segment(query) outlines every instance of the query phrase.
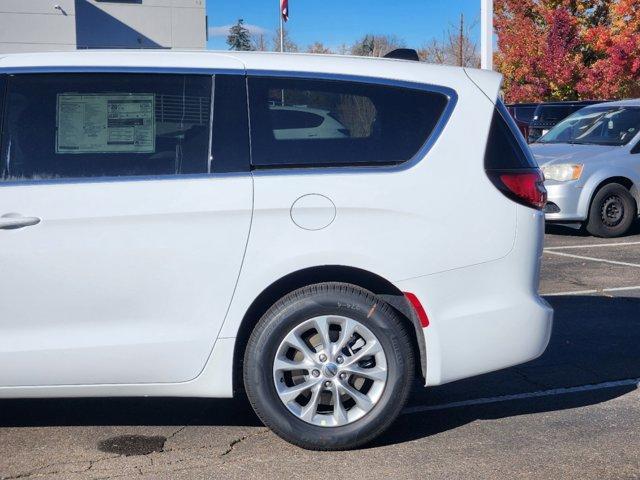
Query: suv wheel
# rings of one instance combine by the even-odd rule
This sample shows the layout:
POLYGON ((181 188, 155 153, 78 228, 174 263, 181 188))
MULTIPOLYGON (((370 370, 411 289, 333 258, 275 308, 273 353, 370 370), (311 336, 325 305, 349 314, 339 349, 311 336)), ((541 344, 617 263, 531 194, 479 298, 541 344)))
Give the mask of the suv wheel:
POLYGON ((371 293, 349 284, 325 283, 302 288, 288 295, 276 303, 261 319, 251 335, 245 354, 244 367, 244 383, 249 400, 260 419, 280 437, 303 448, 322 450, 340 450, 358 447, 372 440, 388 428, 400 413, 409 395, 415 370, 412 344, 403 322, 391 307, 371 293))
POLYGON ((606 185, 599 190, 593 199, 586 228, 589 233, 595 236, 609 238, 623 236, 629 231, 636 218, 637 212, 637 208, 635 200, 628 190, 622 185, 615 183, 611 183, 606 185))

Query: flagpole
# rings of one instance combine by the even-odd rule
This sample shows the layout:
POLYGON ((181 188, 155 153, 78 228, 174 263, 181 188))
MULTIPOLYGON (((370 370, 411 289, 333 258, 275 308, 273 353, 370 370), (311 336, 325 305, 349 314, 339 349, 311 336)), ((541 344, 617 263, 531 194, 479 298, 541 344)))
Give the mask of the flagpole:
POLYGON ((494 0, 481 0, 481 68, 489 70, 493 70, 493 41, 494 11, 494 0))
POLYGON ((282 5, 281 0, 278 0, 279 7, 279 11, 280 33, 280 52, 284 52, 284 29, 283 18, 282 5))

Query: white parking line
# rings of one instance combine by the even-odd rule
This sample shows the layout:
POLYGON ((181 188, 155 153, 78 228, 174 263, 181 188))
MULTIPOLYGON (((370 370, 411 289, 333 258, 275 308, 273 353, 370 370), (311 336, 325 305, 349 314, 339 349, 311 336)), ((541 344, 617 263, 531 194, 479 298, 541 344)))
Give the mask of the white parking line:
POLYGON ((640 264, 637 264, 612 260, 609 260, 591 257, 577 255, 560 252, 545 249, 544 252, 549 254, 585 260, 603 263, 625 266, 631 267, 640 268, 640 264))
POLYGON ((627 291, 640 290, 640 286, 630 286, 628 287, 622 287, 599 289, 576 291, 557 292, 551 293, 544 293, 540 295, 547 297, 562 296, 581 295, 599 293, 608 293, 627 291))
POLYGON ((582 249, 595 248, 606 247, 629 246, 640 245, 640 242, 621 242, 619 243, 593 244, 588 244, 565 246, 549 247, 545 248, 545 251, 555 250, 574 249, 582 249))
POLYGON ((430 406, 420 406, 408 407, 402 410, 401 415, 408 415, 418 413, 470 406, 490 404, 518 400, 562 395, 592 391, 630 386, 640 387, 640 378, 632 379, 600 383, 598 384, 579 386, 575 387, 561 388, 533 392, 492 397, 488 397, 430 406))
POLYGON ((609 292, 626 291, 636 290, 640 289, 640 286, 631 286, 627 287, 621 287, 604 289, 603 291, 605 292, 609 292))
POLYGON ((601 291, 594 289, 593 290, 571 291, 562 292, 548 293, 541 293, 540 295, 544 297, 563 296, 567 296, 586 295, 590 294, 601 293, 601 291))

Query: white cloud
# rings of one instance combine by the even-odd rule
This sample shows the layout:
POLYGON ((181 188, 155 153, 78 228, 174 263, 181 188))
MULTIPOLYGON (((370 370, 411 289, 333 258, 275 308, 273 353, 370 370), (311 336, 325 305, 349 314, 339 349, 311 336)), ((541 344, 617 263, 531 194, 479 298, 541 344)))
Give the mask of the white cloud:
MULTIPOLYGON (((221 26, 213 26, 209 27, 209 37, 224 37, 228 36, 230 28, 234 25, 223 25, 221 26)), ((271 32, 267 29, 256 25, 244 23, 244 27, 253 35, 265 35, 271 32)))

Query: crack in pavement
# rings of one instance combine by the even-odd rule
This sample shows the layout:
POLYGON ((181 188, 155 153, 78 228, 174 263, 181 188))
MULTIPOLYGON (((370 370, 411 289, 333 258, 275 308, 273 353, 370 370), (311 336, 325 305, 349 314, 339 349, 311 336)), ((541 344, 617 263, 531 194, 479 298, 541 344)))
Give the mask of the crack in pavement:
MULTIPOLYGON (((213 457, 219 460, 227 458, 235 450, 237 446, 253 438, 270 433, 270 429, 265 427, 258 432, 251 434, 243 435, 229 442, 228 447, 224 452, 217 457, 213 457)), ((179 466, 177 465, 183 464, 183 459, 176 462, 170 462, 164 465, 165 469, 161 472, 164 474, 176 474, 180 472, 193 472, 199 470, 211 468, 212 465, 201 465, 179 466), (172 465, 178 466, 177 468, 166 468, 172 465)), ((112 480, 116 478, 123 478, 127 475, 113 475, 106 477, 101 477, 100 480, 112 480)), ((207 457, 203 457, 203 459, 211 459, 212 457, 208 456, 207 457)), ((228 464, 228 462, 224 462, 224 464, 228 464)), ((152 472, 146 472, 150 474, 152 472)))
POLYGON ((94 465, 103 461, 119 457, 121 455, 114 455, 93 460, 85 460, 73 462, 58 462, 42 466, 30 471, 8 476, 4 476, 0 477, 0 480, 15 480, 33 478, 48 475, 73 474, 78 474, 85 473, 92 469, 94 465), (88 464, 85 468, 77 470, 66 470, 62 468, 65 466, 71 466, 77 464, 88 464), (45 471, 45 470, 56 467, 61 469, 52 471, 45 471))
MULTIPOLYGON (((166 438, 163 446, 160 452, 161 453, 167 451, 166 448, 167 442, 183 431, 188 427, 188 425, 184 425, 179 428, 174 432, 167 437, 166 438)), ((154 452, 149 452, 152 453, 154 452)))
POLYGON ((177 430, 167 437, 167 440, 171 439, 183 431, 189 426, 185 425, 177 429, 177 430))
MULTIPOLYGON (((218 460, 218 461, 229 458, 229 455, 241 444, 253 438, 267 434, 271 431, 267 428, 263 428, 256 433, 246 434, 234 439, 230 442, 224 452, 214 457, 210 456, 202 457, 203 459, 218 460)), ((192 471, 207 468, 211 468, 211 465, 203 465, 197 466, 191 465, 187 467, 179 466, 185 461, 181 459, 177 461, 166 463, 162 466, 160 462, 153 462, 152 466, 164 467, 163 474, 175 474, 179 472, 192 471), (179 468, 166 468, 174 464, 179 468)), ((101 480, 110 480, 118 478, 131 478, 131 474, 116 473, 112 474, 105 472, 105 476, 97 477, 101 480)), ((71 471, 60 471, 43 473, 42 475, 52 475, 64 473, 86 473, 93 467, 91 465, 83 470, 71 471)), ((145 471, 143 466, 137 465, 132 467, 138 475, 152 474, 152 471, 145 471)), ((0 480, 16 480, 30 478, 27 476, 0 478, 0 480)), ((88 461, 92 464, 112 458, 123 457, 122 454, 93 461, 88 461)), ((167 438, 172 437, 184 430, 187 426, 183 426, 167 438)), ((162 452, 151 452, 161 455, 167 451, 163 450, 162 452)), ((139 455, 138 458, 145 458, 149 455, 139 455)), ((42 470, 48 467, 42 467, 37 470, 42 470)), ((223 462, 228 464, 228 461, 223 462)), ((81 463, 87 463, 86 461, 81 463)))
POLYGON ((224 457, 230 454, 238 444, 242 443, 248 439, 262 435, 269 432, 271 430, 265 429, 261 431, 253 434, 244 435, 239 438, 235 439, 229 443, 229 447, 220 455, 220 458, 224 457))

